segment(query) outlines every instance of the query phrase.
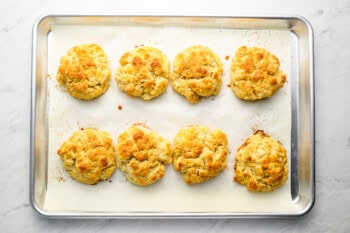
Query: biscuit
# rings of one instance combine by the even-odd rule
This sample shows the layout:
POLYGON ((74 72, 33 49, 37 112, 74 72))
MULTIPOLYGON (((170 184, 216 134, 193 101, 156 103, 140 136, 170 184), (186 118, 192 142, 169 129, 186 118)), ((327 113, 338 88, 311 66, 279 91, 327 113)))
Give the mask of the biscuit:
POLYGON ((171 84, 174 90, 185 97, 190 103, 196 103, 200 102, 200 98, 218 94, 221 88, 222 84, 223 66, 218 56, 212 52, 210 48, 198 45, 196 46, 188 47, 177 55, 174 61, 174 68, 170 80, 171 80, 171 84))
POLYGON ((146 186, 154 183, 163 177, 165 173, 165 165, 172 163, 172 154, 171 143, 150 129, 143 125, 139 124, 134 124, 127 130, 118 136, 117 153, 117 165, 125 175, 129 181, 140 186, 146 186))
POLYGON ((63 161, 63 166, 72 178, 82 183, 89 184, 95 184, 100 181, 107 180, 114 172, 116 168, 115 152, 110 135, 106 132, 91 128, 87 128, 76 132, 67 140, 60 147, 57 152, 63 161))
POLYGON ((57 72, 57 80, 61 86, 65 86, 68 93, 77 98, 85 100, 89 100, 97 97, 105 93, 109 87, 110 83, 110 77, 111 73, 108 60, 106 54, 100 46, 96 44, 84 44, 73 47, 69 50, 66 55, 61 58, 59 68, 57 72))
POLYGON ((159 49, 145 46, 146 47, 139 47, 131 51, 125 53, 119 60, 120 66, 116 71, 115 78, 118 88, 131 96, 140 97, 145 100, 150 100, 160 95, 166 90, 170 73, 170 63, 168 59, 159 49))
POLYGON ((277 141, 272 138, 267 134, 260 130, 258 130, 239 147, 236 154, 236 161, 234 167, 235 172, 234 181, 246 186, 248 190, 258 192, 270 192, 284 184, 288 177, 288 168, 285 148, 277 141))
POLYGON ((263 48, 241 46, 236 52, 235 56, 232 60, 231 67, 231 81, 230 85, 235 95, 240 99, 252 101, 270 97, 286 83, 286 75, 279 69, 280 63, 277 57, 265 49, 263 48))
POLYGON ((204 126, 189 126, 181 129, 174 138, 174 150, 173 165, 175 170, 180 172, 184 180, 188 184, 201 183, 217 176, 227 165, 226 159, 228 152, 228 143, 226 134, 220 130, 211 130, 204 126))

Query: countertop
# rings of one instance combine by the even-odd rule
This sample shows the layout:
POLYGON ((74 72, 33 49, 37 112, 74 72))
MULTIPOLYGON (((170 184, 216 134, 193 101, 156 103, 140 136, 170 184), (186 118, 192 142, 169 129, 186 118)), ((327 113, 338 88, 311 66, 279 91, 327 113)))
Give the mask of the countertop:
POLYGON ((105 1, 80 0, 72 1, 62 0, 58 1, 22 0, 0 0, 0 56, 1 62, 0 77, 0 113, 1 117, 0 128, 1 151, 0 174, 0 232, 127 232, 216 232, 350 232, 350 120, 349 76, 350 70, 350 2, 346 0, 305 1, 299 0, 282 2, 277 0, 253 1, 204 0, 200 1, 155 1, 115 1, 111 0, 105 1), (316 135, 315 139, 316 157, 316 202, 311 212, 304 216, 297 218, 263 219, 222 219, 128 220, 83 220, 47 219, 40 216, 31 208, 29 197, 29 159, 30 137, 31 55, 32 28, 35 21, 43 15, 52 13, 118 14, 127 15, 214 15, 218 16, 253 15, 299 15, 305 17, 314 28, 315 72, 315 123, 316 135))

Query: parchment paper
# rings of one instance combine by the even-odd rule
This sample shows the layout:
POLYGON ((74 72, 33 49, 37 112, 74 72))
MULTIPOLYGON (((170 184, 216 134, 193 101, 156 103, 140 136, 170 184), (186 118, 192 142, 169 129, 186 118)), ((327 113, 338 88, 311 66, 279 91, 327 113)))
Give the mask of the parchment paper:
POLYGON ((245 187, 232 181, 235 152, 247 137, 251 136, 254 129, 262 129, 284 145, 287 150, 288 160, 290 165, 291 98, 289 81, 272 97, 263 101, 249 102, 238 100, 228 86, 230 78, 230 62, 237 48, 242 45, 264 47, 277 56, 281 63, 281 69, 286 73, 288 81, 290 74, 290 30, 239 30, 219 28, 215 29, 175 27, 94 26, 72 26, 54 25, 49 35, 48 78, 49 142, 48 155, 47 190, 44 209, 56 211, 117 212, 195 212, 218 213, 241 212, 281 212, 293 210, 291 200, 290 179, 280 188, 271 193, 255 193, 247 191, 245 187), (120 170, 116 170, 110 180, 93 185, 81 184, 70 178, 62 166, 62 162, 57 154, 57 149, 74 132, 81 128, 92 127, 109 132, 112 136, 115 144, 117 136, 135 122, 143 122, 164 137, 172 141, 178 130, 182 127, 195 124, 199 124, 223 130, 228 135, 230 152, 227 158, 228 166, 219 176, 205 183, 188 186, 170 164, 166 169, 166 174, 159 182, 147 187, 139 187, 128 182, 120 170), (199 104, 189 104, 184 97, 174 92, 169 84, 167 91, 154 100, 147 101, 137 98, 131 98, 117 88, 114 78, 119 59, 123 53, 138 46, 146 45, 156 47, 164 52, 172 63, 177 53, 190 46, 199 44, 210 47, 221 59, 225 67, 221 92, 216 96, 203 99, 199 104), (98 43, 107 53, 112 70, 111 84, 109 89, 103 96, 91 101, 82 101, 71 96, 57 84, 56 75, 60 59, 72 46, 86 43, 98 43), (118 109, 119 104, 123 109, 118 109))

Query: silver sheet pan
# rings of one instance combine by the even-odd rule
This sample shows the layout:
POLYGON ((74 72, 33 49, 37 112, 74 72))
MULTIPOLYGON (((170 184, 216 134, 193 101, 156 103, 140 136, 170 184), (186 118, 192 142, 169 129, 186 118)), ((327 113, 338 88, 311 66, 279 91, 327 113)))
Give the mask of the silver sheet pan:
MULTIPOLYGON (((257 16, 201 17, 191 16, 187 17, 179 16, 125 16, 103 15, 48 15, 39 19, 35 24, 33 30, 32 75, 31 141, 30 162, 30 198, 33 208, 40 214, 47 217, 78 218, 219 218, 258 217, 288 217, 304 215, 311 210, 315 199, 315 174, 314 135, 314 96, 313 33, 311 26, 304 18, 297 16, 257 16), (113 39, 118 34, 131 32, 135 29, 151 29, 151 32, 163 32, 168 29, 185 30, 187 38, 200 38, 199 33, 211 31, 216 32, 226 31, 222 35, 246 33, 247 44, 254 44, 260 36, 254 38, 253 34, 266 35, 265 32, 271 33, 281 31, 288 33, 288 58, 284 59, 289 70, 288 74, 289 114, 283 115, 286 119, 280 119, 280 122, 290 122, 290 127, 283 134, 287 134, 289 141, 284 144, 288 146, 289 156, 290 176, 282 198, 278 196, 278 191, 272 198, 265 194, 252 196, 242 185, 240 195, 232 191, 232 198, 229 189, 223 191, 224 202, 215 203, 215 195, 199 196, 197 206, 189 204, 186 208, 177 208, 173 206, 181 206, 180 202, 186 200, 186 196, 177 199, 171 196, 162 199, 164 203, 175 203, 164 208, 154 208, 144 204, 139 210, 134 200, 142 202, 137 195, 133 196, 134 192, 145 192, 134 188, 126 188, 133 203, 118 206, 118 201, 114 206, 107 202, 108 208, 87 205, 86 208, 76 208, 80 203, 71 203, 72 209, 59 202, 51 185, 55 172, 65 172, 60 170, 53 171, 52 161, 51 157, 56 148, 51 148, 54 135, 52 127, 53 115, 52 104, 61 104, 50 97, 55 90, 55 75, 53 70, 57 69, 57 45, 60 39, 65 38, 69 41, 69 36, 79 37, 68 32, 73 28, 94 34, 95 30, 100 32, 104 30, 115 31, 107 34, 113 39), (238 204, 252 199, 254 204, 238 204), (272 202, 273 198, 280 201, 272 202), (265 205, 258 203, 266 201, 265 205), (268 208, 263 205, 273 206, 268 208)), ((213 183, 207 189, 215 187, 220 190, 220 185, 213 183)), ((146 201, 157 203, 150 195, 146 201)), ((174 183, 174 190, 181 189, 178 183, 174 183)), ((226 172, 229 177, 232 172, 232 166, 226 172)), ((166 44, 158 41, 153 43, 161 46, 166 44)), ((235 155, 232 147, 230 160, 235 155)), ((231 58, 234 51, 226 52, 231 58)), ((204 187, 197 192, 207 192, 204 187)), ((118 178, 115 179, 114 185, 118 185, 118 178)), ((127 196, 123 202, 128 203, 127 196)), ((190 190, 186 195, 192 195, 190 190)), ((73 191, 71 195, 78 194, 73 191)), ((211 44, 216 47, 216 42, 211 44)), ((103 44, 104 38, 100 38, 103 44)), ((72 127, 63 131, 69 131, 72 127)), ((126 183, 120 185, 131 185, 126 183)), ((62 51, 62 55, 67 51, 62 51)))

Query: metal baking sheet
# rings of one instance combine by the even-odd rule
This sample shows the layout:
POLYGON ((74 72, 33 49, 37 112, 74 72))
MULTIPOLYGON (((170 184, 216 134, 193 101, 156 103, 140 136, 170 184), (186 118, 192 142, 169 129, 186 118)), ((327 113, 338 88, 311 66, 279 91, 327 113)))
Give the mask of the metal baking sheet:
POLYGON ((314 109, 313 70, 313 33, 310 24, 303 18, 297 16, 193 17, 173 16, 47 15, 38 20, 33 29, 32 89, 30 195, 32 205, 37 212, 46 217, 149 218, 163 218, 202 217, 206 218, 300 216, 311 210, 315 199, 314 180, 314 109), (227 134, 229 141, 228 167, 217 177, 205 183, 196 185, 186 185, 170 165, 166 169, 166 174, 161 181, 148 187, 138 187, 128 182, 119 170, 107 181, 93 186, 81 184, 71 179, 64 170, 56 152, 61 143, 80 127, 94 127, 110 132, 115 142, 118 134, 136 122, 143 122, 171 141, 179 128, 187 125, 200 124, 222 129, 227 134), (189 46, 198 44, 208 46, 220 57, 224 65, 223 85, 219 95, 205 99, 196 105, 188 104, 184 98, 175 93, 169 85, 167 91, 155 100, 148 102, 128 97, 117 88, 113 77, 121 54, 138 46, 149 45, 161 49, 172 62, 177 52, 189 46), (232 181, 235 150, 252 133, 253 129, 263 129, 277 139, 286 147, 290 173, 287 182, 280 188, 271 193, 253 193, 232 181), (228 87, 230 62, 237 48, 242 45, 264 47, 275 54, 280 60, 282 69, 287 75, 288 83, 274 96, 266 100, 250 103, 238 100, 228 87), (57 86, 56 75, 60 57, 72 46, 84 43, 98 43, 103 47, 110 61, 112 71, 111 86, 103 96, 89 102, 76 100, 57 86))

